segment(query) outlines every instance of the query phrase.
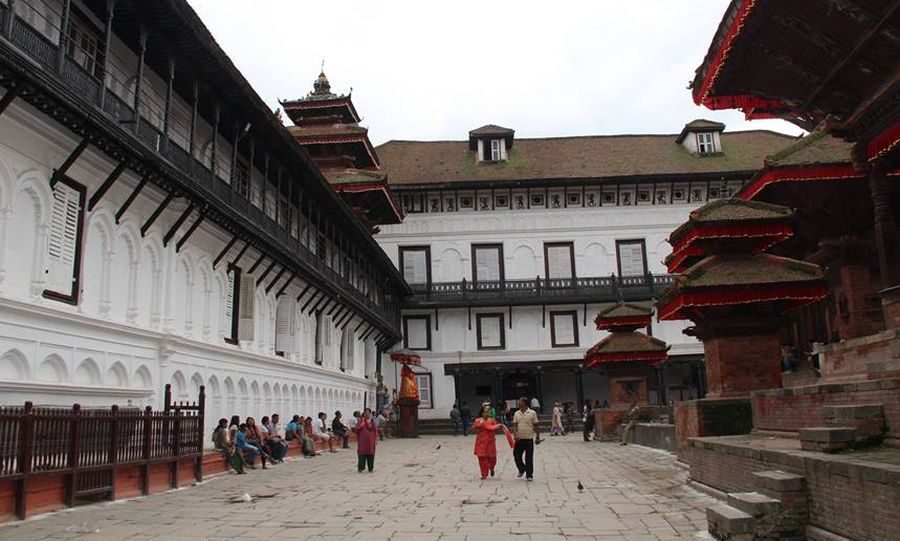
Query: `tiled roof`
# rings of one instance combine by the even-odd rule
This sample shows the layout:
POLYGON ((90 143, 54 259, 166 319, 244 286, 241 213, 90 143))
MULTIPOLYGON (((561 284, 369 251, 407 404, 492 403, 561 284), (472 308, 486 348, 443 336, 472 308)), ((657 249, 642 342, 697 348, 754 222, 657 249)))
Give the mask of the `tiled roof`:
POLYGON ((690 222, 744 221, 749 220, 780 220, 791 217, 793 211, 788 207, 756 201, 746 201, 738 199, 724 199, 711 202, 690 213, 690 222))
POLYGON ((798 141, 766 159, 766 165, 773 167, 802 166, 824 164, 851 163, 852 144, 830 135, 823 131, 819 131, 806 136, 798 141))
POLYGON ((599 312, 597 318, 616 318, 642 316, 647 316, 652 314, 652 309, 632 304, 621 303, 617 303, 599 312))
POLYGON ((363 127, 348 125, 328 125, 326 126, 313 126, 309 127, 289 126, 288 129, 293 136, 302 138, 341 135, 350 135, 367 134, 367 129, 363 127))
POLYGON ((677 277, 672 287, 681 288, 743 286, 796 283, 820 280, 824 277, 818 265, 767 254, 757 255, 723 255, 707 257, 677 277))
POLYGON ((601 353, 650 352, 666 352, 670 347, 664 342, 660 340, 639 332, 617 332, 611 334, 590 348, 586 354, 586 358, 601 353))
POLYGON ((676 135, 629 135, 518 139, 506 162, 477 163, 466 141, 390 141, 377 147, 377 153, 393 185, 471 182, 588 179, 627 177, 647 177, 666 174, 710 174, 757 170, 762 167, 764 158, 777 152, 793 141, 795 137, 764 130, 722 133, 723 155, 704 157, 693 155, 684 147, 675 143, 676 135))
POLYGON ((469 134, 471 136, 494 135, 509 135, 514 133, 514 130, 507 128, 491 124, 489 124, 470 131, 469 134))
POLYGON ((685 129, 692 129, 696 130, 705 129, 725 129, 725 124, 718 122, 712 121, 705 119, 695 119, 685 125, 685 129))
POLYGON ((386 183, 386 175, 380 171, 367 171, 355 169, 346 169, 332 172, 328 171, 323 171, 329 181, 332 185, 349 184, 357 184, 370 183, 382 185, 386 183))

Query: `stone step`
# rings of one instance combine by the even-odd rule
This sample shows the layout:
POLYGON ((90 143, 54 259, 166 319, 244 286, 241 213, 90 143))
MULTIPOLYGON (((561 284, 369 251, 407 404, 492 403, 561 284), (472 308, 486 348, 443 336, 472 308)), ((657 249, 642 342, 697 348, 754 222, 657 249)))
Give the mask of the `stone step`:
POLYGON ((809 451, 819 451, 829 453, 835 452, 849 448, 856 438, 856 432, 853 427, 841 426, 820 427, 800 428, 799 435, 802 449, 809 451))
POLYGON ((884 407, 880 404, 868 404, 866 405, 831 405, 823 406, 825 425, 831 427, 853 427, 856 431, 855 445, 879 445, 884 438, 885 426, 884 407))
POLYGON ((718 504, 707 508, 707 520, 709 533, 716 539, 723 541, 753 541, 755 534, 755 526, 756 520, 749 514, 726 504, 718 504))
POLYGON ((729 493, 727 497, 727 504, 756 518, 777 515, 781 509, 781 502, 779 500, 757 492, 744 492, 740 493, 729 493))
POLYGON ((805 488, 805 478, 802 476, 777 470, 762 471, 754 472, 752 474, 756 481, 758 489, 769 495, 777 498, 781 494, 791 492, 802 492, 805 488))

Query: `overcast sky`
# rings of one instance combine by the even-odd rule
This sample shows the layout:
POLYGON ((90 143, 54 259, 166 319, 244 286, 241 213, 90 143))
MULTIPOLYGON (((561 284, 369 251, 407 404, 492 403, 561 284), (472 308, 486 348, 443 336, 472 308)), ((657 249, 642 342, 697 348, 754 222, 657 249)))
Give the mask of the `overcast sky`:
POLYGON ((189 0, 233 62, 274 110, 278 99, 298 98, 310 91, 323 59, 334 93, 353 92, 353 101, 375 145, 391 139, 433 140, 466 138, 468 130, 491 123, 515 129, 520 137, 634 133, 677 133, 686 122, 699 117, 725 122, 728 130, 770 129, 799 135, 800 129, 783 121, 744 121, 741 112, 713 111, 695 106, 686 87, 704 56, 729 0, 625 0, 557 1, 380 0, 189 0))

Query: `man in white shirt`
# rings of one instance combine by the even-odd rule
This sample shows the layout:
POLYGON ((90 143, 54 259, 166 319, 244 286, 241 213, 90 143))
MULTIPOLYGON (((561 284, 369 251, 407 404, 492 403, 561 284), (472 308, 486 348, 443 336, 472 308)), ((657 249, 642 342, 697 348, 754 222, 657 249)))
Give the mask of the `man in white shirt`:
POLYGON ((335 453, 338 451, 333 448, 333 440, 330 429, 328 429, 326 421, 327 421, 327 414, 323 412, 319 412, 317 420, 313 424, 314 434, 315 438, 327 443, 329 448, 329 452, 335 453))
POLYGON ((526 397, 521 397, 518 402, 519 408, 515 413, 513 419, 513 429, 515 437, 514 458, 518 471, 518 477, 526 476, 527 481, 533 481, 533 460, 535 437, 539 443, 539 420, 535 411, 528 407, 529 402, 526 397))
POLYGON ((530 405, 531 409, 535 411, 535 412, 540 411, 540 403, 537 397, 536 396, 531 398, 530 405))

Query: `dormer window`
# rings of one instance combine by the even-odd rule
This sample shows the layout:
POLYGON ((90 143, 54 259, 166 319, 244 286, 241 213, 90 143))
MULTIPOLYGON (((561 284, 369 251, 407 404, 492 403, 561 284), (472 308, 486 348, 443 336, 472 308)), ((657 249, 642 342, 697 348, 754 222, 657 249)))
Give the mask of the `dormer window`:
POLYGON ((715 145, 714 134, 711 132, 696 133, 698 153, 702 155, 707 154, 711 154, 716 152, 715 145))
POLYGON ((487 125, 469 132, 469 147, 471 151, 474 151, 476 163, 498 163, 503 162, 509 159, 509 153, 512 148, 514 140, 514 131, 510 129, 494 125, 487 125))
POLYGON ((498 139, 494 139, 490 141, 490 161, 501 161, 501 149, 502 141, 498 139))

